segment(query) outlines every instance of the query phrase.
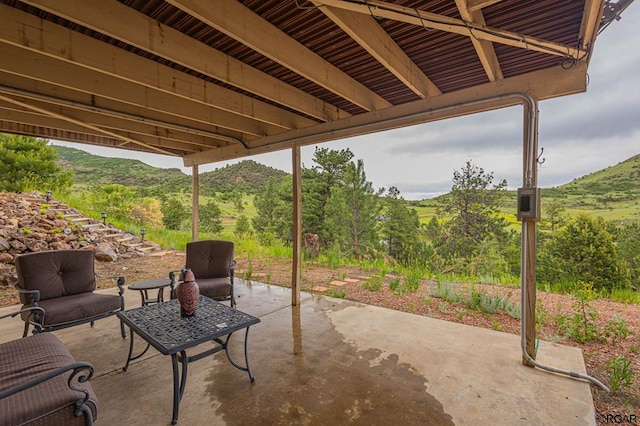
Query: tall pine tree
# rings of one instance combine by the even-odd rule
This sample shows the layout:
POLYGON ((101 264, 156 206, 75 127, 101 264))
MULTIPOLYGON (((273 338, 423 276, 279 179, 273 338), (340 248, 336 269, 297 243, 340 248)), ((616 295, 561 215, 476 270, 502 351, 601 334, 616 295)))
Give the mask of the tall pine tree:
POLYGON ((404 198, 400 196, 399 190, 395 187, 390 187, 384 201, 384 212, 381 230, 381 235, 384 242, 386 243, 388 255, 400 262, 407 263, 413 250, 419 241, 418 237, 420 224, 416 210, 408 207, 404 198))
POLYGON ((313 159, 315 166, 303 169, 302 174, 303 205, 302 209, 303 225, 303 232, 319 235, 321 245, 326 247, 334 241, 334 235, 328 232, 325 225, 327 217, 327 204, 333 188, 344 186, 344 173, 347 166, 353 157, 353 153, 348 149, 338 151, 325 148, 316 148, 313 159))
POLYGON ((360 158, 356 163, 350 162, 345 170, 344 177, 345 185, 341 187, 334 186, 328 201, 326 226, 328 231, 339 239, 339 243, 353 253, 353 257, 358 260, 366 253, 375 251, 379 247, 378 225, 381 208, 378 198, 383 190, 376 192, 373 188, 372 183, 366 180, 366 174, 364 170, 364 163, 360 158))

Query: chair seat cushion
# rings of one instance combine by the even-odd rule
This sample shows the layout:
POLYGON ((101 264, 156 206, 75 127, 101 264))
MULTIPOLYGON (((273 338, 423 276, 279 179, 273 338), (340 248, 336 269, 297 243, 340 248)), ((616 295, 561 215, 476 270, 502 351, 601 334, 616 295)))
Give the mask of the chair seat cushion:
POLYGON ((121 296, 92 293, 81 293, 57 298, 39 301, 38 305, 43 308, 45 312, 43 326, 46 327, 87 319, 107 313, 120 310, 121 306, 121 296))
POLYGON ((226 277, 221 278, 196 278, 196 281, 199 286, 200 294, 207 297, 215 299, 225 298, 231 296, 231 286, 230 279, 226 277))
MULTIPOLYGON (((35 420, 37 424, 84 424, 84 417, 73 417, 74 401, 84 395, 69 388, 67 383, 71 370, 26 390, 0 400, 0 424, 6 425, 21 424, 35 420)), ((63 344, 54 334, 42 333, 0 344, 0 391, 4 391, 43 375, 51 371, 76 362, 63 344)), ((97 399, 90 384, 86 382, 77 386, 89 390, 90 397, 87 404, 91 410, 94 421, 97 417, 97 399)))

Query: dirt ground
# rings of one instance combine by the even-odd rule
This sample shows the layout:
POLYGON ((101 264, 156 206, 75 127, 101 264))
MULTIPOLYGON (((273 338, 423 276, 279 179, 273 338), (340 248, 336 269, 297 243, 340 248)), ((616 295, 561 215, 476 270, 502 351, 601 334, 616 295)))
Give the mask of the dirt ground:
MULTIPOLYGON (((538 315, 540 326, 538 333, 539 338, 581 348, 583 352, 588 374, 605 383, 609 383, 606 363, 617 355, 624 355, 632 361, 632 368, 635 374, 632 385, 617 393, 607 393, 592 384, 592 390, 598 423, 606 423, 616 419, 640 421, 640 306, 624 304, 603 300, 591 302, 599 313, 596 324, 603 329, 608 322, 617 318, 624 318, 628 327, 633 334, 621 341, 578 343, 570 339, 560 339, 554 319, 559 315, 570 315, 574 313, 574 301, 570 296, 538 292, 537 297, 538 315)), ((516 334, 520 334, 520 321, 501 310, 494 314, 486 314, 459 304, 452 304, 431 295, 436 283, 425 280, 417 291, 397 295, 392 292, 388 285, 395 277, 391 275, 385 276, 385 283, 376 291, 367 290, 363 284, 367 277, 374 275, 377 271, 362 269, 356 266, 348 266, 335 269, 306 262, 302 269, 302 290, 322 292, 328 295, 425 316, 516 334)), ((169 251, 147 256, 121 259, 115 262, 96 262, 96 271, 102 275, 124 275, 128 284, 145 279, 168 275, 169 270, 179 270, 184 265, 184 252, 169 251)), ((238 255, 236 276, 290 288, 291 276, 291 261, 279 259, 251 259, 238 255)), ((489 294, 496 295, 519 306, 520 292, 518 288, 477 284, 476 287, 489 294)), ((14 289, 0 289, 0 307, 18 303, 14 289)), ((460 293, 468 290, 469 284, 452 284, 460 293)), ((113 286, 113 282, 107 281, 100 283, 103 287, 113 286)))

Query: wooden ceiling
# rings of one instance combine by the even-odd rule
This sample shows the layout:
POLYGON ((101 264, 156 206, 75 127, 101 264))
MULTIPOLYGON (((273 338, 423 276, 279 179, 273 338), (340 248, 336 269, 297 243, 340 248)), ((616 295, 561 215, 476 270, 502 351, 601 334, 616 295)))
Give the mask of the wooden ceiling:
POLYGON ((0 131, 182 157, 186 166, 202 164, 390 129, 516 104, 518 100, 504 95, 525 92, 540 100, 586 91, 588 64, 603 12, 605 0, 382 0, 212 0, 24 0, 0 0, 0 131))

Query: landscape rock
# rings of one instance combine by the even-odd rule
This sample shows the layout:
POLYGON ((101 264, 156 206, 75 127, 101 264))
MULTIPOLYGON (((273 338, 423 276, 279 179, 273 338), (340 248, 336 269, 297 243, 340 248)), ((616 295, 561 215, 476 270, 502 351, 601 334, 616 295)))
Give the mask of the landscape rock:
POLYGON ((11 249, 11 246, 8 241, 4 238, 0 237, 0 250, 3 251, 7 251, 11 249))
POLYGON ((99 244, 95 251, 95 259, 101 261, 114 262, 118 259, 118 255, 115 252, 109 245, 105 244, 99 244))
POLYGON ((121 258, 145 256, 145 252, 135 249, 143 245, 147 250, 156 251, 161 250, 160 246, 148 240, 143 241, 138 237, 115 228, 112 224, 104 225, 102 221, 89 218, 81 218, 83 214, 53 198, 47 202, 42 194, 34 192, 28 194, 0 193, 0 288, 14 285, 17 280, 14 262, 17 255, 48 250, 80 249, 94 250, 96 261, 114 262, 121 258), (80 218, 83 222, 76 222, 74 218, 80 218))

